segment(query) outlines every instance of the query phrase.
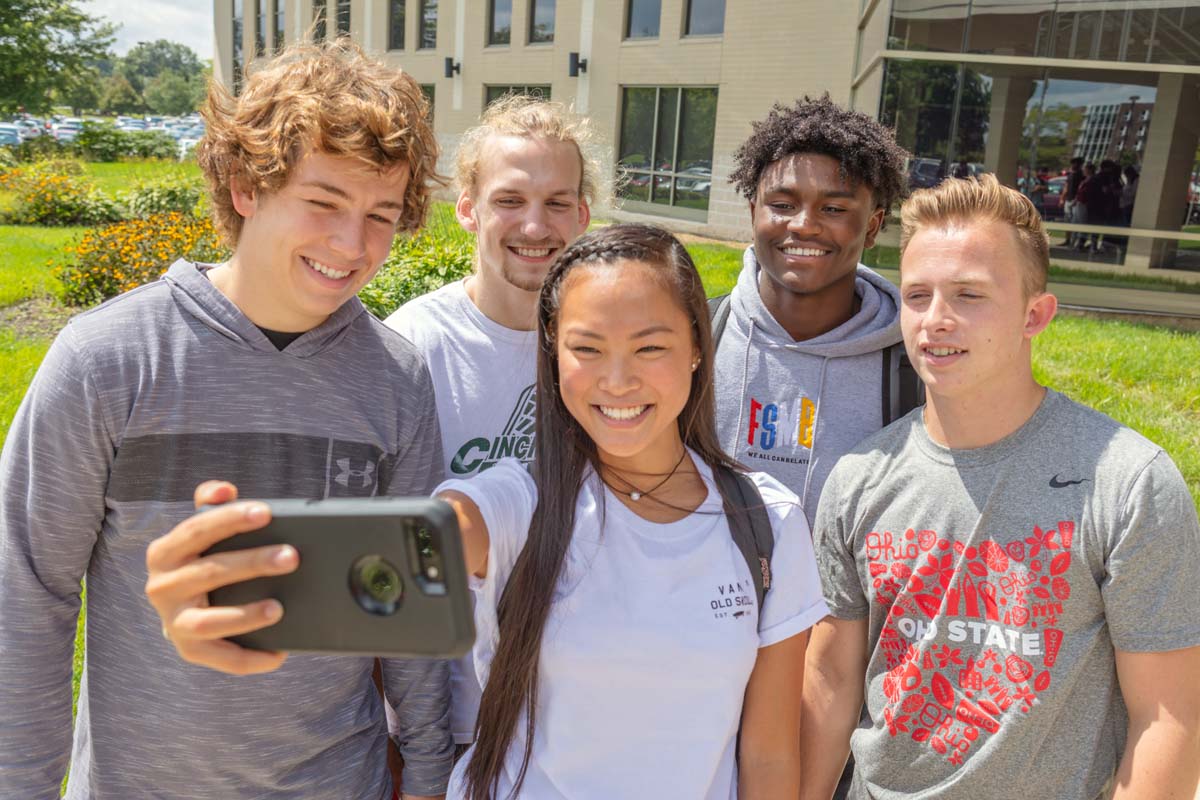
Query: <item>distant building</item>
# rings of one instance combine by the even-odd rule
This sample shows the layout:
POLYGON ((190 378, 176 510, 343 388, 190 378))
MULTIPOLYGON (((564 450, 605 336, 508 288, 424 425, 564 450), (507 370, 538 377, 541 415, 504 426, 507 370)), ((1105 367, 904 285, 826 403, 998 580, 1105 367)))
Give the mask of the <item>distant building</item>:
POLYGON ((1123 152, 1135 154, 1135 161, 1140 162, 1145 149, 1154 103, 1089 104, 1084 111, 1082 128, 1074 144, 1072 154, 1089 162, 1098 163, 1106 159, 1119 161, 1123 152))

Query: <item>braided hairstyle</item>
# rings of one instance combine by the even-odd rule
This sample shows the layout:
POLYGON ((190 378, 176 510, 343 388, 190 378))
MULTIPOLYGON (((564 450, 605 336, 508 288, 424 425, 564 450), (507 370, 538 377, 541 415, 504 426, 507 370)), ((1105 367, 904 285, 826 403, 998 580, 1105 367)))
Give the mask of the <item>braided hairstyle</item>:
POLYGON ((752 123, 752 133, 734 154, 735 168, 730 175, 730 181, 747 200, 755 198, 763 172, 769 165, 789 155, 800 153, 827 155, 840 162, 843 177, 851 183, 864 185, 872 190, 877 206, 888 210, 908 193, 904 167, 908 153, 896 143, 894 133, 876 120, 865 114, 840 107, 826 94, 817 100, 804 96, 789 107, 776 103, 765 119, 752 123))
POLYGON ((559 309, 576 271, 589 266, 609 268, 626 261, 650 270, 652 277, 668 289, 690 319, 700 362, 692 375, 689 397, 677 420, 682 441, 710 467, 739 468, 721 451, 716 433, 713 381, 713 344, 704 290, 697 270, 683 245, 666 230, 642 224, 614 224, 585 234, 562 252, 546 277, 539 297, 535 455, 532 471, 538 492, 538 502, 531 521, 528 537, 498 604, 499 642, 484 691, 476 727, 476 743, 466 770, 468 797, 473 800, 493 799, 523 709, 526 713, 524 753, 512 796, 518 795, 529 764, 538 716, 539 665, 542 637, 554 593, 573 534, 576 502, 589 466, 599 474, 601 467, 597 448, 580 423, 569 412, 560 394, 556 340, 559 309))

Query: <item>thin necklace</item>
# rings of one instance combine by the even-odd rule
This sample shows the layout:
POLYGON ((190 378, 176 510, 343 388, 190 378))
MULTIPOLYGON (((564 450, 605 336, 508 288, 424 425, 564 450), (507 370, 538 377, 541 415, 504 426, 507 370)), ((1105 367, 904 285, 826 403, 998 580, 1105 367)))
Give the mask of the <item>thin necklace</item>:
MULTIPOLYGON (((661 488, 677 471, 682 462, 686 456, 687 450, 685 446, 678 461, 666 476, 652 488, 644 491, 637 490, 636 487, 631 491, 619 490, 607 481, 603 481, 615 492, 629 496, 630 500, 635 502, 639 500, 644 496, 649 495, 661 488)), ((622 476, 621 479, 632 486, 633 484, 622 476)))

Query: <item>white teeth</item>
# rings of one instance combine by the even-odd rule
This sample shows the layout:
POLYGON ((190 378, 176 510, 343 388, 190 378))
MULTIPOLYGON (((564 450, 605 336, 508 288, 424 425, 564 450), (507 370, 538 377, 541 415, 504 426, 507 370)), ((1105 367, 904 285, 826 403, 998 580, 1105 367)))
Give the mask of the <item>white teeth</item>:
POLYGON ((551 248, 530 248, 514 247, 513 249, 520 255, 524 257, 535 258, 544 258, 551 252, 551 248))
POLYGON ((305 258, 305 262, 315 270, 324 275, 333 279, 341 279, 346 277, 351 274, 351 270, 337 270, 314 260, 305 258))
POLYGON ((926 351, 935 356, 946 356, 964 352, 961 350, 956 348, 942 347, 927 347, 926 351))
POLYGON ((629 420, 637 417, 646 409, 646 405, 639 405, 641 406, 625 407, 598 406, 601 412, 608 417, 617 420, 629 420))
POLYGON ((821 256, 829 252, 823 249, 815 248, 787 247, 783 248, 783 250, 786 254, 796 256, 821 256))

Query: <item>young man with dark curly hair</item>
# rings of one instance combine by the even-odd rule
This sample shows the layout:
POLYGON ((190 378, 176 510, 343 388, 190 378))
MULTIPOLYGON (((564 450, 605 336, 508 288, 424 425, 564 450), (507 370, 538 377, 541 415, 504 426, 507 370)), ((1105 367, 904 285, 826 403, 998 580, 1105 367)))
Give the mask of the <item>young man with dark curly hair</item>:
POLYGON ((739 461, 775 476, 798 494, 811 524, 823 483, 837 460, 862 438, 878 430, 912 405, 903 399, 898 294, 892 284, 860 263, 863 251, 873 245, 888 210, 904 193, 904 154, 890 131, 868 116, 841 108, 828 97, 803 99, 790 106, 776 105, 737 151, 731 180, 748 201, 754 242, 745 252, 743 269, 728 299, 716 304, 715 327, 722 329, 716 358, 718 421, 722 444, 739 461))
MULTIPOLYGON (((395 231, 416 229, 424 222, 438 153, 421 89, 410 77, 367 58, 353 45, 334 42, 296 47, 250 71, 239 98, 213 84, 205 111, 209 131, 198 152, 211 191, 215 219, 234 252, 220 266, 177 261, 164 277, 74 318, 54 342, 12 424, 0 462, 0 797, 56 799, 70 762, 66 798, 297 798, 381 800, 394 786, 386 764, 387 726, 371 658, 292 656, 245 650, 223 638, 283 614, 276 600, 232 608, 207 608, 206 592, 238 577, 236 558, 197 559, 213 518, 264 524, 269 512, 262 503, 230 503, 192 518, 193 502, 222 503, 243 496, 283 498, 427 494, 441 478, 441 455, 432 380, 415 347, 371 316, 355 296, 388 255, 395 231), (72 744, 71 657, 84 577, 87 583, 87 650, 72 744), (142 592, 159 608, 186 609, 176 630, 163 627, 142 592), (202 667, 222 659, 244 675, 279 668, 270 675, 236 678, 202 667), (174 526, 183 532, 184 547, 147 546, 174 526), (185 641, 188 629, 206 638, 185 641)), ((405 797, 441 795, 451 768, 447 669, 444 661, 381 661, 383 695, 397 713, 405 797)), ((279 572, 295 568, 296 550, 284 547, 236 554, 279 572)))

